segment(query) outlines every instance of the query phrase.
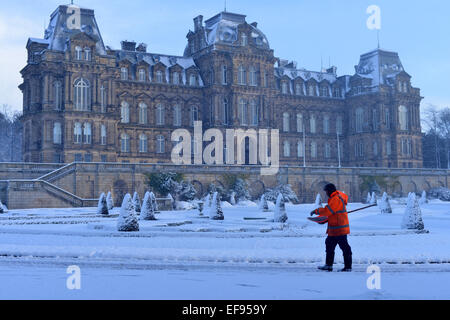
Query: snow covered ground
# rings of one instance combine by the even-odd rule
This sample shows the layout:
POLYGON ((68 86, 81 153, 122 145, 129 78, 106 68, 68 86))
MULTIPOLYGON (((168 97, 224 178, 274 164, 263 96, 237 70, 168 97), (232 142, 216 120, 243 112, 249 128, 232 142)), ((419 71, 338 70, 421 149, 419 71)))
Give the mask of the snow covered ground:
MULTIPOLYGON (((288 224, 280 224, 262 220, 248 220, 244 218, 273 218, 273 213, 261 213, 253 203, 232 207, 224 204, 225 221, 213 221, 200 217, 197 210, 166 212, 157 215, 158 221, 140 221, 140 233, 116 233, 118 208, 114 210, 111 217, 97 216, 95 208, 14 210, 0 216, 0 299, 267 299, 450 299, 450 204, 436 200, 422 206, 423 219, 428 233, 421 234, 400 229, 406 200, 393 200, 392 205, 394 214, 381 215, 378 207, 350 215, 352 234, 349 239, 354 254, 355 272, 348 274, 317 272, 316 266, 324 263, 325 227, 307 221, 312 205, 287 205, 288 224), (66 289, 66 267, 77 264, 81 270, 81 291, 66 289), (366 283, 370 275, 365 272, 370 264, 377 264, 381 269, 381 290, 368 290, 366 283)), ((342 266, 341 252, 337 248, 336 269, 342 266)), ((362 204, 350 204, 349 209, 359 208, 362 204)))

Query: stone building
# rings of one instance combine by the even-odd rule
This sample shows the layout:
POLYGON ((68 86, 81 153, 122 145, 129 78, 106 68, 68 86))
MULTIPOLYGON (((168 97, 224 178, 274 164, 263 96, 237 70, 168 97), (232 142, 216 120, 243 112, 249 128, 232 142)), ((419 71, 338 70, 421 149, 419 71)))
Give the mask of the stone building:
POLYGON ((27 43, 28 64, 21 72, 22 76, 24 141, 23 154, 25 162, 65 163, 82 162, 169 163, 173 146, 171 135, 174 130, 182 128, 192 132, 194 121, 203 121, 204 128, 233 129, 280 129, 280 164, 296 166, 339 166, 368 167, 421 168, 423 164, 420 117, 420 90, 411 86, 411 76, 405 71, 397 53, 378 49, 362 55, 353 75, 338 76, 336 67, 318 71, 311 71, 298 67, 296 63, 278 58, 257 23, 247 23, 244 15, 222 12, 204 22, 202 16, 195 17, 193 30, 188 32, 186 49, 183 56, 155 54, 143 43, 123 41, 119 50, 104 45, 93 10, 81 8, 79 25, 68 25, 77 10, 61 4, 54 12, 43 39, 30 38, 27 43))

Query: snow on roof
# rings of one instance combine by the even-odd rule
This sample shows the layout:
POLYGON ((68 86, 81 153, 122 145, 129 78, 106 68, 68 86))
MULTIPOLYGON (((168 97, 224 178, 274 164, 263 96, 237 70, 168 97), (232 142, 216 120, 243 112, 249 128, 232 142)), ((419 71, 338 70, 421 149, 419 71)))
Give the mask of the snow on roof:
POLYGON ((331 83, 333 83, 337 80, 337 76, 331 73, 311 71, 303 69, 290 68, 284 67, 277 67, 276 70, 276 76, 280 77, 286 76, 293 80, 298 78, 302 78, 305 82, 311 79, 315 79, 317 82, 321 82, 325 80, 331 83))
POLYGON ((357 75, 364 78, 368 78, 373 80, 372 83, 373 86, 386 85, 392 84, 385 79, 390 78, 396 77, 400 73, 404 71, 402 64, 399 57, 398 53, 381 49, 377 49, 372 51, 365 54, 361 55, 360 61, 358 65, 355 69, 357 75))

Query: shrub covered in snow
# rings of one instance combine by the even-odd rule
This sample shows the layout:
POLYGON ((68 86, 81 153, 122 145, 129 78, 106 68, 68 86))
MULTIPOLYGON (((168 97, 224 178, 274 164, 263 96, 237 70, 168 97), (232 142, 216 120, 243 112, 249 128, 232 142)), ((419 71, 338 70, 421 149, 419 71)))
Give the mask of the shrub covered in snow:
POLYGON ((132 232, 139 231, 139 223, 136 214, 135 209, 133 205, 131 195, 127 194, 124 198, 120 211, 120 213, 117 224, 117 228, 119 232, 132 232))
POLYGON ((248 188, 248 185, 246 181, 240 178, 237 178, 233 187, 232 188, 232 192, 235 192, 235 198, 238 202, 241 201, 250 200, 251 198, 248 188))
POLYGON ((150 192, 146 192, 142 206, 140 217, 141 220, 146 220, 150 221, 157 220, 155 216, 155 212, 152 201, 152 195, 150 192))
POLYGON ((4 206, 0 200, 0 214, 6 213, 6 210, 5 212, 4 206))
POLYGON ((147 175, 147 184, 154 190, 164 197, 170 194, 173 196, 176 201, 191 201, 195 199, 197 192, 194 186, 190 183, 183 180, 183 175, 176 173, 172 173, 154 173, 147 175))
POLYGON ((432 198, 434 198, 438 199, 442 201, 450 201, 450 189, 442 187, 438 187, 440 188, 435 188, 430 190, 429 192, 429 196, 432 198))
POLYGON ((388 196, 386 192, 384 192, 382 198, 378 203, 378 207, 380 208, 382 214, 388 214, 392 213, 392 210, 388 196))
POLYGON ((283 195, 280 193, 277 198, 276 203, 276 205, 274 213, 274 222, 281 223, 285 223, 288 219, 285 206, 285 201, 283 195))
POLYGON ((427 204, 428 202, 427 195, 426 191, 423 191, 421 197, 420 201, 419 199, 419 204, 422 205, 427 204))
POLYGON ((365 203, 368 204, 372 203, 371 202, 372 196, 370 192, 369 192, 367 196, 366 201, 365 203))
POLYGON ((291 185, 287 184, 281 184, 276 187, 272 189, 268 189, 265 194, 264 194, 267 201, 276 202, 279 195, 281 193, 283 197, 285 202, 298 203, 299 203, 299 199, 295 193, 292 189, 291 185))
POLYGON ((408 195, 407 206, 403 219, 402 224, 402 228, 405 229, 424 230, 424 225, 421 210, 415 193, 411 193, 408 195))
POLYGON ((321 196, 320 192, 318 195, 317 193, 316 199, 314 205, 314 209, 322 208, 323 207, 322 202, 323 202, 321 196))
POLYGON ((212 205, 211 209, 210 210, 210 218, 213 220, 224 220, 224 216, 223 211, 221 205, 221 199, 219 194, 217 193, 219 192, 215 192, 213 196, 212 205))
POLYGON ((267 201, 264 194, 261 197, 259 204, 259 210, 262 210, 264 212, 268 212, 269 210, 268 202, 267 201))
POLYGON ((237 205, 236 204, 236 193, 233 191, 230 196, 230 204, 233 206, 237 205))
POLYGON ((135 209, 136 214, 141 212, 141 204, 139 194, 136 192, 135 191, 133 198, 132 203, 133 201, 133 205, 135 209))
POLYGON ((373 205, 377 204, 377 199, 376 194, 374 191, 371 195, 371 198, 369 204, 373 205))
POLYGON ((97 214, 102 215, 109 215, 109 213, 106 196, 104 193, 102 193, 99 199, 97 209, 97 214))
POLYGON ((113 198, 111 192, 108 192, 106 199, 107 203, 107 207, 110 212, 114 207, 114 203, 113 198))
POLYGON ((152 191, 150 194, 150 197, 155 214, 156 213, 160 212, 159 211, 159 210, 155 194, 152 191))

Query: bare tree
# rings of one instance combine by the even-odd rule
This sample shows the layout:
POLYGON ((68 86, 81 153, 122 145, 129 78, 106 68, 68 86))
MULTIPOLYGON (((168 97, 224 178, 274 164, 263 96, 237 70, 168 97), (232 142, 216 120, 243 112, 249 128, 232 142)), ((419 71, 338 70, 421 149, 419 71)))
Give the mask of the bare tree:
POLYGON ((439 112, 436 106, 430 104, 426 109, 425 112, 425 116, 422 120, 426 127, 428 127, 430 133, 433 135, 434 139, 434 149, 436 165, 437 168, 441 168, 441 165, 439 153, 439 133, 438 135, 439 128, 438 123, 439 125, 439 112))
POLYGON ((445 145, 447 161, 447 168, 449 168, 450 170, 450 109, 448 106, 447 108, 440 110, 439 114, 438 125, 439 132, 441 136, 444 140, 445 141, 445 145))

